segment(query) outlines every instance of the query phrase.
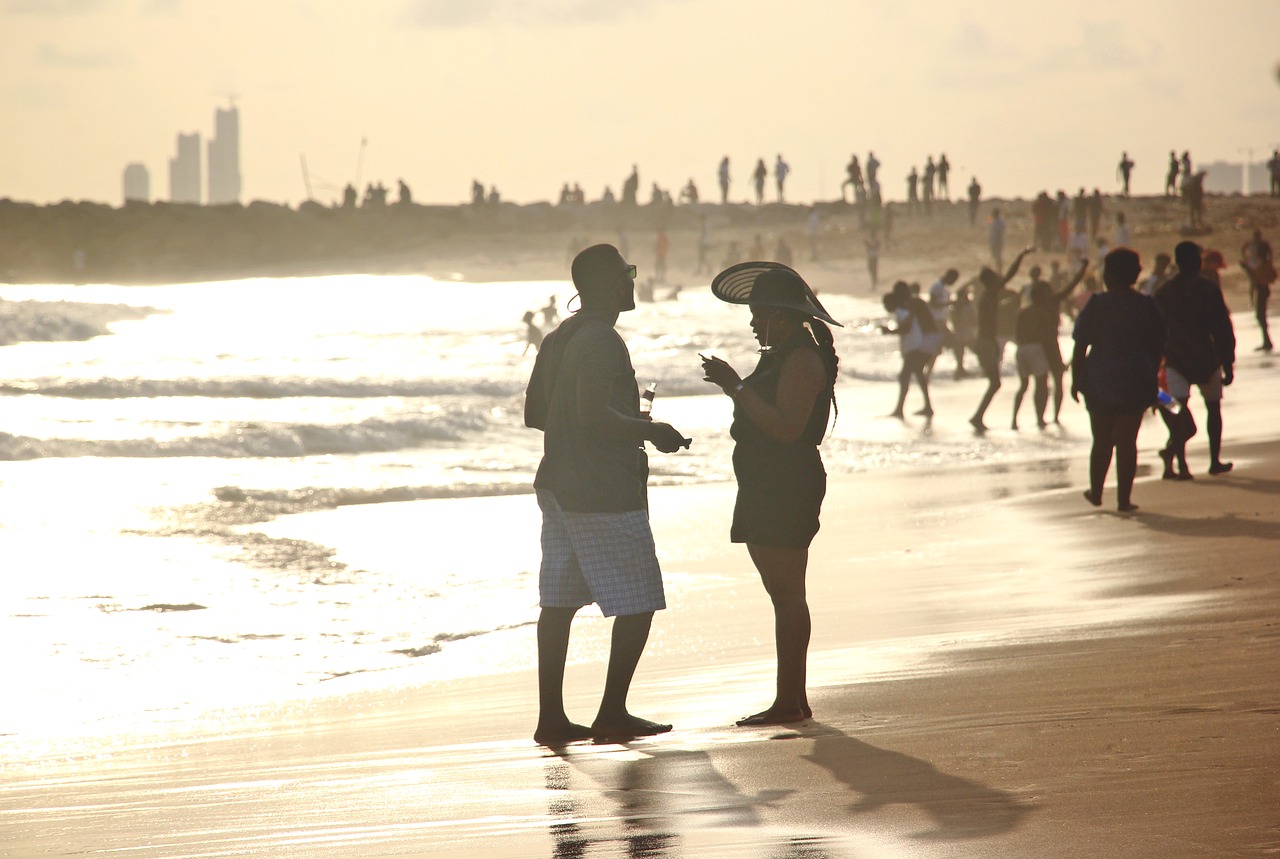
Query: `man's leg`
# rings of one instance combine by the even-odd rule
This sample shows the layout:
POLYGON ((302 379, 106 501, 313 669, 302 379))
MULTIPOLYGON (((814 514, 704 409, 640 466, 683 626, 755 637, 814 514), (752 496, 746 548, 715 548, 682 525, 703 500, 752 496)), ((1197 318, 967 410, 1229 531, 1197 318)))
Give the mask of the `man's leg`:
POLYGON ((565 712, 563 702, 563 682, 571 623, 578 609, 572 608, 544 607, 540 612, 537 628, 539 692, 539 717, 534 736, 536 742, 546 745, 553 745, 592 738, 591 728, 571 722, 565 712))
POLYGON ((626 708, 626 699, 634 673, 647 641, 654 612, 617 616, 613 625, 610 656, 604 693, 598 714, 592 725, 592 733, 599 739, 613 738, 618 739, 657 734, 672 730, 671 725, 657 723, 631 715, 626 708))

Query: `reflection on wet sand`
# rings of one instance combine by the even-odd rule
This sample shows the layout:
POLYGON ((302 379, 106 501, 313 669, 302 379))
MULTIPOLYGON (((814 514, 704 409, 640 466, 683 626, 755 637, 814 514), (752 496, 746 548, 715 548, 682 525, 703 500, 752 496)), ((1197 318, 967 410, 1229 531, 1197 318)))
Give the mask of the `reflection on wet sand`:
POLYGON ((567 747, 549 756, 543 765, 554 859, 613 856, 652 859, 690 855, 700 831, 740 831, 741 843, 735 846, 718 839, 715 855, 755 856, 765 859, 833 859, 851 855, 842 848, 858 841, 860 835, 883 839, 888 818, 867 819, 868 813, 903 805, 917 811, 893 838, 960 840, 996 835, 1015 829, 1034 806, 1006 792, 942 772, 926 761, 866 743, 828 726, 811 723, 777 738, 799 740, 775 772, 746 771, 747 778, 814 784, 815 772, 805 771, 810 763, 830 774, 831 782, 825 790, 799 792, 790 788, 758 788, 734 783, 716 762, 719 756, 735 757, 735 744, 703 750, 624 747, 567 747), (810 833, 794 823, 797 816, 813 819, 810 833), (930 821, 930 829, 914 832, 921 814, 930 821), (792 807, 790 801, 803 794, 806 803, 792 807))

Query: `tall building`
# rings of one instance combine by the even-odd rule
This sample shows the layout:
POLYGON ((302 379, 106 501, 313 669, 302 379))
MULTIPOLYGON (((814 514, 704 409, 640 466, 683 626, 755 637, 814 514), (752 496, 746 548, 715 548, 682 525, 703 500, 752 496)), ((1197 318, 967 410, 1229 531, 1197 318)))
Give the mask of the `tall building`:
POLYGON ((146 166, 140 163, 130 163, 123 171, 123 199, 126 204, 132 201, 150 202, 151 198, 149 172, 146 166))
POLYGON ((190 134, 178 134, 177 139, 177 155, 169 161, 170 185, 170 201, 176 203, 201 203, 201 135, 197 132, 190 134))
POLYGON ((241 183, 239 149, 239 120, 237 108, 233 105, 227 109, 217 109, 215 115, 215 132, 208 144, 208 188, 210 204, 235 203, 241 200, 241 183))

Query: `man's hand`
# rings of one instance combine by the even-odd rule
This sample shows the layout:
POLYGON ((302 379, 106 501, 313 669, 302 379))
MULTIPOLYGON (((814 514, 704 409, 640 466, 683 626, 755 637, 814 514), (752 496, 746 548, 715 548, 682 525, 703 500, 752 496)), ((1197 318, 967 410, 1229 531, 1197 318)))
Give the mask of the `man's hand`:
POLYGON ((688 445, 692 441, 682 436, 677 430, 668 423, 660 422, 653 422, 646 437, 662 453, 673 453, 688 445))
POLYGON ((1222 381, 1224 386, 1228 386, 1231 385, 1234 379, 1233 365, 1225 365, 1222 370, 1222 381))

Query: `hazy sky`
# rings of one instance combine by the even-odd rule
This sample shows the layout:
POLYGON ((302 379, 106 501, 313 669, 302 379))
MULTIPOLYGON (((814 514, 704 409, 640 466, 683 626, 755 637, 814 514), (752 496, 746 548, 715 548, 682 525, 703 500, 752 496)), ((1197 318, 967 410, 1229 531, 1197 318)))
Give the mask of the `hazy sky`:
POLYGON ((168 164, 178 131, 212 135, 214 109, 234 94, 241 116, 244 197, 296 204, 307 197, 299 156, 306 155, 316 199, 330 203, 347 181, 408 181, 419 202, 463 202, 475 177, 518 203, 554 198, 564 181, 579 181, 592 199, 639 165, 643 201, 654 181, 674 192, 692 176, 707 197, 715 195, 715 167, 724 154, 732 160, 735 200, 748 197, 747 176, 757 158, 783 154, 791 165, 790 198, 835 198, 850 153, 877 152, 888 197, 901 197, 909 168, 944 150, 953 165, 953 195, 976 173, 988 195, 1026 195, 1042 188, 1115 187, 1115 166, 1124 148, 1136 162, 1135 191, 1159 191, 1169 148, 1189 149, 1197 161, 1258 159, 1280 142, 1280 3, 1275 0, 1089 0, 973 2, 962 0, 791 0, 0 0, 0 196, 40 203, 82 198, 120 205, 122 168, 135 160, 149 167, 153 197, 168 198, 168 164))

